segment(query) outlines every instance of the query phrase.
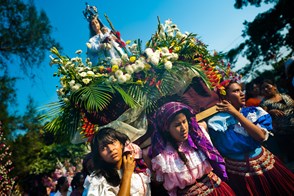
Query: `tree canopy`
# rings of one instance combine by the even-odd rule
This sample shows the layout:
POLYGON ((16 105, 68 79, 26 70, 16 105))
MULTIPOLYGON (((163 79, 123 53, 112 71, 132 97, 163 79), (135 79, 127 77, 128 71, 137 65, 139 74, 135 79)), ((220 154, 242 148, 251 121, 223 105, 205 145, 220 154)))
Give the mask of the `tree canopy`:
POLYGON ((30 0, 27 4, 20 0, 2 0, 0 6, 0 67, 5 69, 9 65, 17 62, 21 68, 25 73, 28 71, 28 68, 38 67, 45 57, 46 51, 47 53, 52 46, 58 46, 57 42, 51 37, 52 31, 52 27, 47 16, 43 10, 39 13, 34 5, 32 0, 30 0))
POLYGON ((262 2, 267 3, 274 3, 273 7, 267 11, 256 16, 256 18, 251 22, 245 21, 244 24, 245 28, 242 35, 245 39, 245 41, 241 43, 235 48, 230 50, 226 55, 231 63, 235 63, 239 56, 241 55, 249 60, 249 64, 240 70, 240 73, 244 75, 251 73, 252 74, 265 65, 271 65, 292 54, 294 46, 294 1, 292 0, 253 0, 236 0, 235 7, 238 9, 248 5, 260 6, 262 2))

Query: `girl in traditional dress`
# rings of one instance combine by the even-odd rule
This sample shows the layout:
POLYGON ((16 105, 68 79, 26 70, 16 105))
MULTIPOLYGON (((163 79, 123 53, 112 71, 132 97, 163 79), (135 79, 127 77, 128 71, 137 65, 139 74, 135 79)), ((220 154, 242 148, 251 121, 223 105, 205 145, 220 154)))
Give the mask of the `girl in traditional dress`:
POLYGON ((223 101, 217 104, 218 113, 208 119, 208 127, 210 135, 214 145, 219 151, 225 159, 226 163, 226 167, 229 179, 228 184, 233 188, 237 195, 293 195, 294 191, 294 174, 284 166, 272 153, 262 146, 262 142, 267 139, 272 129, 272 121, 270 115, 260 107, 245 107, 245 96, 240 85, 234 81, 230 81, 225 88, 226 94, 222 97, 223 101))
POLYGON ((227 175, 225 169, 224 160, 213 146, 205 134, 205 130, 199 126, 193 113, 192 109, 188 106, 179 102, 169 102, 159 108, 154 117, 154 133, 152 137, 151 151, 150 152, 152 166, 155 176, 155 180, 163 183, 163 186, 167 191, 169 195, 235 195, 233 191, 223 180, 227 180, 227 175))

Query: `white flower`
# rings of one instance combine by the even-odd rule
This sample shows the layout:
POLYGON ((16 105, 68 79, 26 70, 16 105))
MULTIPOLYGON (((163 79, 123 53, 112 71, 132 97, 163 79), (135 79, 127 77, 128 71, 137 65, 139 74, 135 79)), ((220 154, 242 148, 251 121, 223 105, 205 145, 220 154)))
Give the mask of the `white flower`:
POLYGON ((152 57, 151 55, 150 62, 154 65, 158 65, 159 63, 159 61, 160 59, 158 55, 153 55, 152 57))
POLYGON ((89 84, 90 83, 92 79, 87 78, 85 78, 83 79, 82 80, 84 84, 89 84))
POLYGON ((128 80, 127 79, 125 75, 119 75, 121 76, 117 77, 119 83, 124 83, 128 80))
POLYGON ((178 54, 176 53, 171 53, 171 55, 170 60, 175 61, 178 59, 178 54))
POLYGON ((125 68, 126 72, 130 74, 132 74, 134 71, 133 67, 131 65, 127 65, 125 68))
POLYGON ((129 81, 131 79, 131 75, 129 74, 125 74, 126 80, 127 81, 129 81))
POLYGON ((122 54, 121 59, 124 61, 129 61, 128 55, 126 54, 122 54))
POLYGON ((78 50, 74 53, 79 54, 83 53, 82 52, 82 50, 78 50))
POLYGON ((137 49, 138 45, 136 44, 131 44, 133 45, 129 46, 130 51, 135 54, 139 51, 137 49))
POLYGON ((90 61, 88 62, 87 63, 88 66, 92 66, 92 62, 90 61))
POLYGON ((176 33, 176 37, 179 39, 182 39, 183 38, 183 34, 179 31, 176 33))
POLYGON ((171 19, 167 19, 166 21, 165 19, 165 25, 171 25, 172 24, 172 20, 171 19))
POLYGON ((143 70, 145 66, 144 63, 143 61, 142 63, 142 59, 138 59, 135 63, 135 67, 134 65, 135 69, 136 67, 135 72, 139 72, 143 70))
POLYGON ((82 77, 86 77, 87 75, 87 73, 85 72, 83 72, 78 74, 82 77))
POLYGON ((163 47, 162 49, 161 47, 162 53, 169 53, 169 49, 167 47, 163 47))
POLYGON ((87 76, 94 76, 96 74, 92 71, 87 71, 87 76))
POLYGON ((109 81, 112 82, 116 82, 118 80, 112 75, 109 77, 109 81))
POLYGON ((122 61, 120 58, 112 58, 111 61, 111 65, 120 65, 122 61))
POLYGON ((75 84, 75 80, 71 80, 69 83, 70 87, 74 86, 75 84))
POLYGON ((121 70, 117 70, 115 73, 115 75, 117 78, 121 76, 122 74, 123 76, 123 72, 121 70))
POLYGON ((76 62, 80 59, 77 57, 73 57, 75 58, 71 58, 72 63, 73 62, 76 62))
POLYGON ((172 62, 168 61, 164 63, 165 69, 170 70, 172 67, 172 62))
POLYGON ((83 67, 82 67, 79 66, 74 69, 78 72, 82 72, 86 69, 83 67))
POLYGON ((153 54, 153 50, 151 48, 147 48, 146 47, 145 52, 148 57, 152 55, 153 54))
POLYGON ((59 88, 61 89, 56 90, 58 95, 61 96, 65 95, 64 88, 59 88))
POLYGON ((78 90, 81 86, 82 88, 82 85, 78 83, 75 84, 75 85, 71 87, 72 92, 73 91, 78 90))
POLYGON ((159 36, 161 39, 166 39, 166 37, 165 32, 161 32, 160 31, 159 36))
POLYGON ((63 100, 65 103, 69 103, 69 99, 68 98, 64 98, 63 100))
POLYGON ((69 61, 64 65, 64 69, 65 68, 67 69, 71 67, 71 64, 74 64, 70 61, 69 61))

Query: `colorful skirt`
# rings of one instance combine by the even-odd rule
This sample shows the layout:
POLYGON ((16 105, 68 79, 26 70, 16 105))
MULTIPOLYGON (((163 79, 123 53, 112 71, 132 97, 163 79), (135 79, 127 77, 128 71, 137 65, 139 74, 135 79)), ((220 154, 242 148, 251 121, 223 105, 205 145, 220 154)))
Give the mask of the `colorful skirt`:
POLYGON ((223 181, 215 174, 211 172, 207 175, 206 175, 200 179, 198 179, 196 183, 182 190, 178 190, 178 191, 177 195, 194 196, 194 195, 203 196, 234 196, 236 195, 232 189, 223 181))
POLYGON ((227 172, 229 179, 228 183, 238 196, 241 195, 252 195, 256 196, 260 195, 265 196, 274 195, 272 196, 281 195, 294 195, 294 174, 282 164, 282 162, 269 151, 262 147, 262 152, 256 157, 248 159, 244 161, 240 161, 229 159, 225 159, 227 172))

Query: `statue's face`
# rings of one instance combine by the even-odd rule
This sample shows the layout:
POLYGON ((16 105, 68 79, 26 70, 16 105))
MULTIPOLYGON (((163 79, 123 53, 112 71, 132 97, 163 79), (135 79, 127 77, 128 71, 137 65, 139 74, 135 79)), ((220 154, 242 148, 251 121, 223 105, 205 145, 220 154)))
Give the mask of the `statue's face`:
POLYGON ((100 24, 97 18, 93 18, 95 19, 92 19, 91 24, 93 30, 97 33, 100 31, 100 24))

